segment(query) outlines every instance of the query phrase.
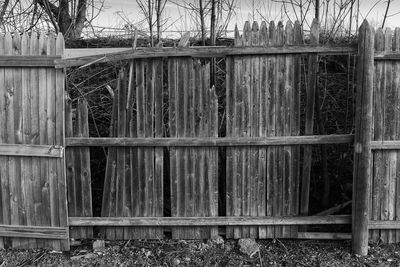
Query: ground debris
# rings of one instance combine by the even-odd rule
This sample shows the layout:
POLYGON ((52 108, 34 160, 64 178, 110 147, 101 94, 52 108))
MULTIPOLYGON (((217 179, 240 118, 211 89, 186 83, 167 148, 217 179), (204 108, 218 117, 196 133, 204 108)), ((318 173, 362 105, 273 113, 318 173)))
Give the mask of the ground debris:
POLYGON ((93 242, 89 241, 82 242, 80 247, 72 247, 69 253, 52 253, 48 250, 33 249, 29 250, 0 250, 0 266, 122 266, 248 266, 325 266, 329 267, 344 266, 400 266, 400 244, 382 245, 370 245, 369 255, 365 257, 357 257, 351 253, 351 244, 347 241, 328 241, 250 240, 246 241, 226 240, 221 239, 215 243, 211 240, 205 241, 147 240, 116 241, 106 242, 102 253, 95 252, 93 242), (251 258, 249 254, 243 252, 241 245, 248 242, 258 246, 259 250, 251 258))

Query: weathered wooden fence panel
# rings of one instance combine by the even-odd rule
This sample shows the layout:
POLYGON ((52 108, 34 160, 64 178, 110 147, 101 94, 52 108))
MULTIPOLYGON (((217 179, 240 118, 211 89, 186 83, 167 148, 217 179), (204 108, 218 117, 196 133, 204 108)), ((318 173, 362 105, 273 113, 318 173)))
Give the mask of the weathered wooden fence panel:
MULTIPOLYGON (((399 81, 400 73, 400 61, 386 60, 375 61, 373 112, 373 141, 381 141, 379 142, 399 140, 400 98, 400 85, 399 81)), ((373 153, 371 190, 370 213, 370 219, 377 221, 395 221, 400 220, 400 181, 399 177, 400 173, 400 162, 399 151, 395 149, 389 150, 374 150, 373 153)), ((384 54, 399 53, 400 48, 400 29, 398 28, 393 32, 389 27, 386 30, 378 29, 375 34, 375 52, 384 54)), ((400 235, 398 230, 390 229, 374 230, 370 230, 370 240, 388 243, 400 242, 400 235)))
MULTIPOLYGON (((227 62, 227 85, 226 92, 227 136, 240 138, 246 136, 257 137, 284 136, 299 135, 300 129, 300 103, 299 58, 295 55, 273 55, 269 56, 256 56, 228 57, 227 62)), ((227 182, 227 216, 279 216, 288 215, 293 216, 298 214, 299 166, 299 151, 298 147, 287 146, 271 147, 240 148, 234 147, 227 148, 226 176, 227 182)), ((249 23, 245 24, 242 37, 236 30, 235 39, 235 46, 280 46, 297 44, 301 43, 301 34, 299 25, 286 24, 286 29, 281 22, 276 26, 272 21, 268 27, 262 22, 260 30, 256 22, 251 29, 249 23)), ((248 237, 259 238, 268 238, 297 237, 297 228, 286 226, 269 226, 265 227, 227 227, 227 237, 232 238, 248 237)))
MULTIPOLYGON (((204 67, 201 62, 190 58, 175 59, 173 58, 168 60, 169 115, 170 137, 218 137, 218 102, 214 87, 210 88, 210 67, 208 62, 204 67)), ((218 215, 218 148, 170 148, 171 217, 214 217, 218 215)), ((173 239, 200 239, 209 238, 218 235, 218 227, 173 227, 172 234, 173 239)))
MULTIPOLYGON (((120 148, 110 148, 108 152, 106 173, 103 197, 102 216, 107 217, 162 217, 164 208, 163 197, 163 180, 164 162, 163 148, 144 147, 132 148, 118 147, 120 148)), ((163 137, 163 92, 162 59, 151 59, 149 60, 136 60, 130 64, 129 76, 124 69, 120 73, 114 96, 111 131, 113 137, 163 137)), ((106 239, 158 239, 163 237, 163 229, 159 227, 114 228, 108 227, 106 232, 106 239)))
MULTIPOLYGON (((0 246, 10 245, 10 239, 12 247, 21 248, 50 247, 54 249, 68 250, 67 215, 66 190, 64 168, 64 160, 61 155, 44 157, 42 153, 34 156, 0 156, 1 202, 1 224, 23 227, 28 226, 42 226, 59 228, 64 227, 65 236, 58 238, 65 240, 27 238, 31 236, 39 237, 32 232, 24 237, 1 238, 0 246)), ((43 67, 26 67, 22 63, 13 67, 0 66, 0 105, 2 109, 0 113, 0 146, 4 144, 13 145, 37 145, 43 148, 47 147, 49 155, 53 149, 59 150, 58 146, 64 146, 64 115, 63 111, 64 87, 64 71, 50 66, 46 63, 43 67)), ((53 59, 57 55, 62 55, 64 47, 63 37, 60 35, 56 38, 50 34, 47 38, 43 33, 39 38, 34 32, 31 36, 7 33, 5 36, 0 36, 0 56, 13 56, 17 58, 26 58, 28 63, 31 56, 45 56, 53 59)))
MULTIPOLYGON (((72 147, 68 147, 65 152, 66 162, 66 173, 68 204, 68 216, 73 217, 93 217, 92 206, 91 179, 90 158, 90 149, 87 147, 80 147, 76 148, 72 147)), ((65 137, 89 137, 88 111, 87 102, 83 99, 78 99, 75 111, 77 112, 73 112, 71 100, 67 99, 65 107, 65 137)), ((89 227, 78 227, 70 229, 70 237, 77 239, 93 238, 93 229, 89 227)))

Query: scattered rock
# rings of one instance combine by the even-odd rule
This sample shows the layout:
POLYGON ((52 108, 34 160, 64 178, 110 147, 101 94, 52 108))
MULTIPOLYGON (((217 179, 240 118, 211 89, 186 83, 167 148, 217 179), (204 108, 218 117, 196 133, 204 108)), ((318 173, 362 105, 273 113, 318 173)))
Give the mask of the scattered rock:
POLYGON ((218 245, 223 245, 225 242, 223 238, 221 236, 217 235, 218 236, 214 236, 211 240, 212 243, 218 245))
POLYGON ((251 257, 260 251, 260 245, 256 243, 255 239, 247 238, 243 238, 245 239, 240 239, 238 242, 239 247, 241 252, 251 257))
POLYGON ((97 240, 93 242, 93 251, 96 252, 103 252, 105 249, 105 241, 103 240, 97 240))
POLYGON ((178 266, 181 262, 178 258, 174 258, 172 261, 172 265, 174 266, 178 266))

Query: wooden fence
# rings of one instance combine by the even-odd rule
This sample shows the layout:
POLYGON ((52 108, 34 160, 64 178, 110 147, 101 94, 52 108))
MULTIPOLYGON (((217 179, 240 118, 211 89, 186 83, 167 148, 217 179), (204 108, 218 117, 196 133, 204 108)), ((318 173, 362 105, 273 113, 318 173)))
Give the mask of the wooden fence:
POLYGON ((64 144, 64 115, 63 111, 64 95, 64 70, 54 68, 54 60, 59 58, 63 53, 64 41, 62 36, 48 36, 41 34, 39 38, 35 33, 12 36, 8 33, 0 36, 0 108, 0 178, 1 182, 0 215, 0 247, 28 248, 45 247, 60 250, 69 250, 67 219, 66 186, 65 182, 63 150, 64 144))
MULTIPOLYGON (((210 238, 223 232, 229 238, 253 237, 258 238, 349 238, 350 234, 338 233, 322 233, 299 231, 298 225, 317 224, 350 224, 350 215, 328 216, 308 216, 308 190, 311 168, 310 162, 304 162, 303 175, 300 174, 300 145, 333 144, 348 144, 353 142, 353 135, 313 136, 314 98, 316 87, 317 57, 316 52, 330 54, 346 54, 355 50, 347 48, 312 47, 303 44, 300 24, 264 23, 251 25, 247 22, 241 35, 236 30, 235 47, 173 48, 149 48, 111 54, 67 59, 56 61, 57 67, 88 65, 98 62, 128 60, 128 67, 120 72, 114 95, 110 137, 106 138, 68 137, 66 141, 69 147, 108 146, 108 151, 101 217, 71 216, 69 220, 70 226, 106 226, 103 233, 107 239, 163 238, 165 232, 170 232, 175 239, 197 239, 210 238), (210 83, 210 57, 226 57, 226 78, 224 99, 218 99, 215 89, 210 83), (308 56, 308 76, 307 97, 304 105, 308 111, 306 120, 307 136, 300 136, 300 90, 301 86, 300 57, 308 56), (226 122, 226 136, 220 136, 221 122, 218 118, 218 101, 224 103, 226 122), (220 161, 218 147, 226 147, 226 160, 220 161), (300 184, 306 188, 300 197, 300 184), (221 189, 218 185, 222 179, 225 187, 221 189), (221 205, 225 210, 217 212, 221 205)), ((312 28, 314 46, 318 41, 318 23, 314 22, 312 28)), ((303 156, 311 159, 312 147, 308 146, 303 156)), ((86 187, 83 191, 91 190, 86 181, 86 187)))
POLYGON ((168 229, 176 239, 211 238, 224 229, 228 238, 254 237, 259 238, 350 238, 346 233, 307 233, 298 225, 351 223, 351 215, 323 216, 308 216, 308 194, 312 145, 323 144, 354 144, 354 181, 352 225, 353 251, 359 254, 366 254, 368 241, 399 242, 399 153, 398 126, 400 99, 399 89, 400 29, 375 32, 365 21, 360 29, 358 56, 358 79, 355 135, 312 135, 318 54, 353 54, 355 49, 318 46, 318 24, 314 22, 311 31, 311 45, 302 44, 299 24, 268 24, 245 24, 242 36, 236 30, 234 47, 174 48, 148 48, 75 58, 61 58, 65 46, 61 35, 57 37, 32 34, 0 36, 0 182, 0 247, 34 248, 39 247, 68 250, 68 238, 92 238, 94 226, 101 226, 106 239, 162 238, 168 229), (129 61, 128 68, 121 70, 114 96, 110 137, 98 138, 89 137, 86 101, 79 100, 74 114, 68 98, 65 105, 63 68, 123 60, 129 61), (101 217, 93 217, 91 198, 90 146, 108 146, 106 172, 101 217), (218 99, 215 88, 210 84, 210 57, 226 57, 226 90, 222 100, 218 99), (300 56, 308 59, 305 103, 301 103, 300 92, 301 87, 300 56), (221 122, 218 117, 219 102, 225 104, 226 136, 220 136, 221 122), (300 135, 300 105, 305 107, 305 135, 300 135), (218 147, 226 147, 226 161, 221 163, 218 147), (217 212, 223 202, 226 210, 217 212), (301 156, 300 145, 305 146, 301 156))

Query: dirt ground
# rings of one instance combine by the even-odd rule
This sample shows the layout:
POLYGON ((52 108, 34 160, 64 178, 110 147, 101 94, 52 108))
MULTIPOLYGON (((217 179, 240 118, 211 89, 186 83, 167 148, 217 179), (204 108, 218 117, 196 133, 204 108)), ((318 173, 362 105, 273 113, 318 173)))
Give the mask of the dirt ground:
POLYGON ((73 247, 69 253, 61 253, 52 251, 36 250, 0 250, 1 261, 0 266, 331 266, 400 266, 400 244, 387 245, 379 244, 370 245, 368 257, 355 256, 350 253, 350 241, 321 241, 309 240, 305 241, 273 240, 258 240, 259 251, 251 256, 242 252, 237 241, 219 239, 212 241, 144 241, 106 242, 105 248, 98 251, 93 251, 91 241, 73 247))

